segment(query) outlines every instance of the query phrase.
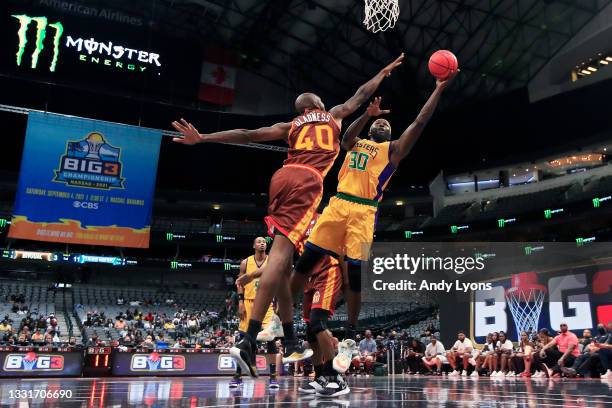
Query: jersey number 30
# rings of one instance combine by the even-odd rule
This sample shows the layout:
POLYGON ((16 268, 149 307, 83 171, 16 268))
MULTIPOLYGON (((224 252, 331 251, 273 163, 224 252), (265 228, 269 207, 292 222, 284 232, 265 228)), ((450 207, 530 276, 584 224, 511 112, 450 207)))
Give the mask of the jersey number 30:
POLYGON ((334 150, 333 141, 333 130, 330 125, 325 124, 323 125, 308 125, 303 127, 299 134, 296 142, 294 148, 301 150, 313 150, 315 142, 313 139, 316 139, 316 143, 319 148, 326 150, 334 150), (314 128, 315 137, 313 138, 312 132, 309 131, 314 128))
POLYGON ((351 153, 350 151, 350 160, 348 166, 349 168, 364 171, 366 168, 369 157, 366 153, 352 151, 351 153))

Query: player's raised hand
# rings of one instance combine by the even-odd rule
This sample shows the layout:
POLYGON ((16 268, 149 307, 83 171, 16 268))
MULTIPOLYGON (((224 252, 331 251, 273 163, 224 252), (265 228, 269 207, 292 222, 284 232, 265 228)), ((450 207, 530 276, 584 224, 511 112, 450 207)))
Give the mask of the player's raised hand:
POLYGON ((381 115, 390 113, 390 110, 384 110, 380 109, 381 102, 382 98, 380 97, 376 97, 369 105, 366 110, 369 117, 376 117, 381 115))
POLYGON ((404 53, 401 53, 400 56, 384 68, 383 67, 382 73, 386 76, 390 76, 392 71, 396 68, 402 64, 404 57, 404 53))
POLYGON ((186 145, 193 145, 198 143, 202 141, 202 137, 196 128, 192 124, 188 122, 181 118, 180 121, 176 121, 172 122, 172 126, 179 132, 181 133, 183 137, 177 137, 173 138, 174 142, 186 145))
POLYGON ((436 82, 436 87, 440 88, 442 90, 446 89, 458 74, 461 71, 458 69, 449 74, 449 76, 443 80, 439 79, 436 82))

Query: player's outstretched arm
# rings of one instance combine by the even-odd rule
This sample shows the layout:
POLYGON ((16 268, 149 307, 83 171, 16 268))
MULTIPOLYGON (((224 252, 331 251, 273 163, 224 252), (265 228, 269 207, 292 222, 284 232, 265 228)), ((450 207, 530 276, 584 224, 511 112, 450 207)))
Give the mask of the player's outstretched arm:
POLYGON ((344 103, 336 106, 331 109, 330 112, 334 118, 341 120, 352 114, 364 103, 371 97, 379 86, 383 79, 391 74, 391 72, 401 64, 404 58, 403 52, 399 57, 380 71, 379 73, 366 83, 361 86, 353 96, 344 103))
POLYGON ((435 89, 421 110, 418 116, 413 122, 402 134, 398 140, 392 142, 391 151, 391 163, 397 167, 402 159, 406 157, 422 133, 425 127, 430 120, 436 109, 443 92, 452 81, 459 71, 456 71, 444 80, 437 80, 435 89))
POLYGON ((345 132, 342 139, 341 145, 343 149, 348 150, 352 149, 352 148, 359 139, 359 135, 362 133, 365 126, 368 122, 370 118, 390 113, 390 110, 380 110, 381 97, 376 97, 369 105, 365 112, 357 119, 351 123, 351 124, 345 132))
POLYGON ((292 123, 278 123, 272 126, 252 130, 246 129, 237 129, 217 132, 209 134, 200 134, 196 128, 190 123, 181 118, 181 120, 172 122, 172 126, 183 136, 174 138, 173 141, 179 143, 187 145, 193 145, 199 143, 216 143, 247 144, 253 142, 261 142, 277 140, 286 140, 292 123))

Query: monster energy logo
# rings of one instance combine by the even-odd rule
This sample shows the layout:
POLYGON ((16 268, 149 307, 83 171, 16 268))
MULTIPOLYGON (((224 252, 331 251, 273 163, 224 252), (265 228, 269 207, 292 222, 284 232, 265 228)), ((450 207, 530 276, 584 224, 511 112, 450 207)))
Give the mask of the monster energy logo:
POLYGON ((596 240, 596 238, 594 237, 585 238, 579 237, 575 239, 577 248, 578 247, 581 247, 586 244, 592 242, 596 240))
POLYGON ((166 240, 168 241, 172 241, 174 237, 174 234, 172 233, 166 233, 166 240))
POLYGON ((498 228, 503 228, 507 225, 505 224, 516 222, 516 218, 510 218, 508 219, 498 219, 497 222, 498 228))
POLYGON ((405 239, 410 239, 414 237, 416 235, 423 235, 423 231, 404 231, 405 239))
POLYGON ((526 246, 528 247, 524 247, 525 256, 526 255, 530 255, 534 253, 535 252, 543 251, 544 250, 544 246, 538 246, 534 247, 526 246))
POLYGON ((545 219, 551 219, 553 214, 564 212, 564 209, 562 208, 558 208, 560 209, 552 209, 554 210, 548 209, 544 210, 544 215, 545 219))
POLYGON ((176 261, 171 261, 171 269, 178 269, 178 262, 176 261))
POLYGON ((224 270, 227 271, 231 270, 231 264, 229 263, 224 263, 224 270))
MULTIPOLYGON (((453 234, 457 234, 459 230, 469 229, 469 225, 463 225, 459 226, 455 225, 452 225, 450 228, 451 233, 453 234)), ((413 234, 416 234, 416 232, 413 232, 413 234)))
POLYGON ((216 242, 218 243, 222 243, 223 241, 223 235, 216 235, 216 242))
POLYGON ((595 208, 599 208, 602 202, 604 202, 612 199, 612 196, 607 196, 605 197, 598 198, 594 198, 592 199, 593 207, 595 208))
POLYGON ((27 34, 30 23, 35 22, 37 31, 36 38, 36 46, 32 54, 31 61, 31 68, 36 70, 39 58, 45 47, 45 39, 47 35, 47 27, 54 28, 53 41, 53 57, 49 69, 51 72, 55 72, 59 56, 59 49, 60 41, 64 31, 63 25, 59 22, 49 24, 47 17, 32 17, 25 15, 11 15, 19 21, 20 25, 18 32, 19 43, 16 58, 17 66, 21 66, 23 55, 25 52, 28 41, 27 34))
POLYGON ((6 227, 7 224, 7 220, 2 218, 0 218, 0 228, 2 228, 6 227))

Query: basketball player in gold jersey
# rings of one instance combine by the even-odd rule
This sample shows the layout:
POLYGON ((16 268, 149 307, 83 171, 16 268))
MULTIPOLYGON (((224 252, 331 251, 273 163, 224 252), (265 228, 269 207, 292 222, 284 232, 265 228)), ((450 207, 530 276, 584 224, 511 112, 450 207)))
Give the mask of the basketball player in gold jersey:
MULTIPOLYGON (((337 194, 332 198, 317 222, 305 245, 305 250, 295 266, 295 278, 301 275, 304 280, 312 273, 316 273, 315 266, 325 254, 338 258, 343 253, 348 264, 348 283, 350 296, 346 297, 350 323, 355 327, 361 302, 361 262, 367 260, 369 255, 369 247, 372 243, 379 203, 382 199, 383 192, 402 159, 406 157, 434 113, 443 92, 458 72, 454 72, 445 80, 438 80, 434 91, 415 120, 402 134, 398 140, 391 141, 391 127, 388 121, 379 118, 371 125, 367 139, 358 138, 370 118, 389 112, 380 109, 381 98, 376 98, 368 107, 365 113, 350 125, 343 137, 341 146, 348 151, 339 173, 337 194)), ((318 394, 339 395, 340 388, 346 385, 332 383, 330 388, 318 394)))
MULTIPOLYGON (((242 337, 246 331, 259 284, 259 277, 252 279, 247 283, 243 285, 238 283, 242 276, 250 274, 261 269, 266 265, 268 257, 266 253, 267 243, 264 237, 257 237, 253 243, 254 254, 243 260, 240 265, 240 270, 237 282, 237 292, 239 299, 239 304, 238 315, 240 322, 238 327, 242 337)), ((270 375, 269 388, 278 390, 279 386, 276 377, 276 363, 270 363, 270 375)), ((230 383, 230 388, 237 388, 242 382, 241 380, 242 370, 239 364, 233 379, 230 383)), ((263 322, 263 326, 267 325, 272 319, 276 318, 271 304, 266 313, 263 322)), ((277 355, 277 351, 273 340, 268 342, 268 354, 277 355)))

